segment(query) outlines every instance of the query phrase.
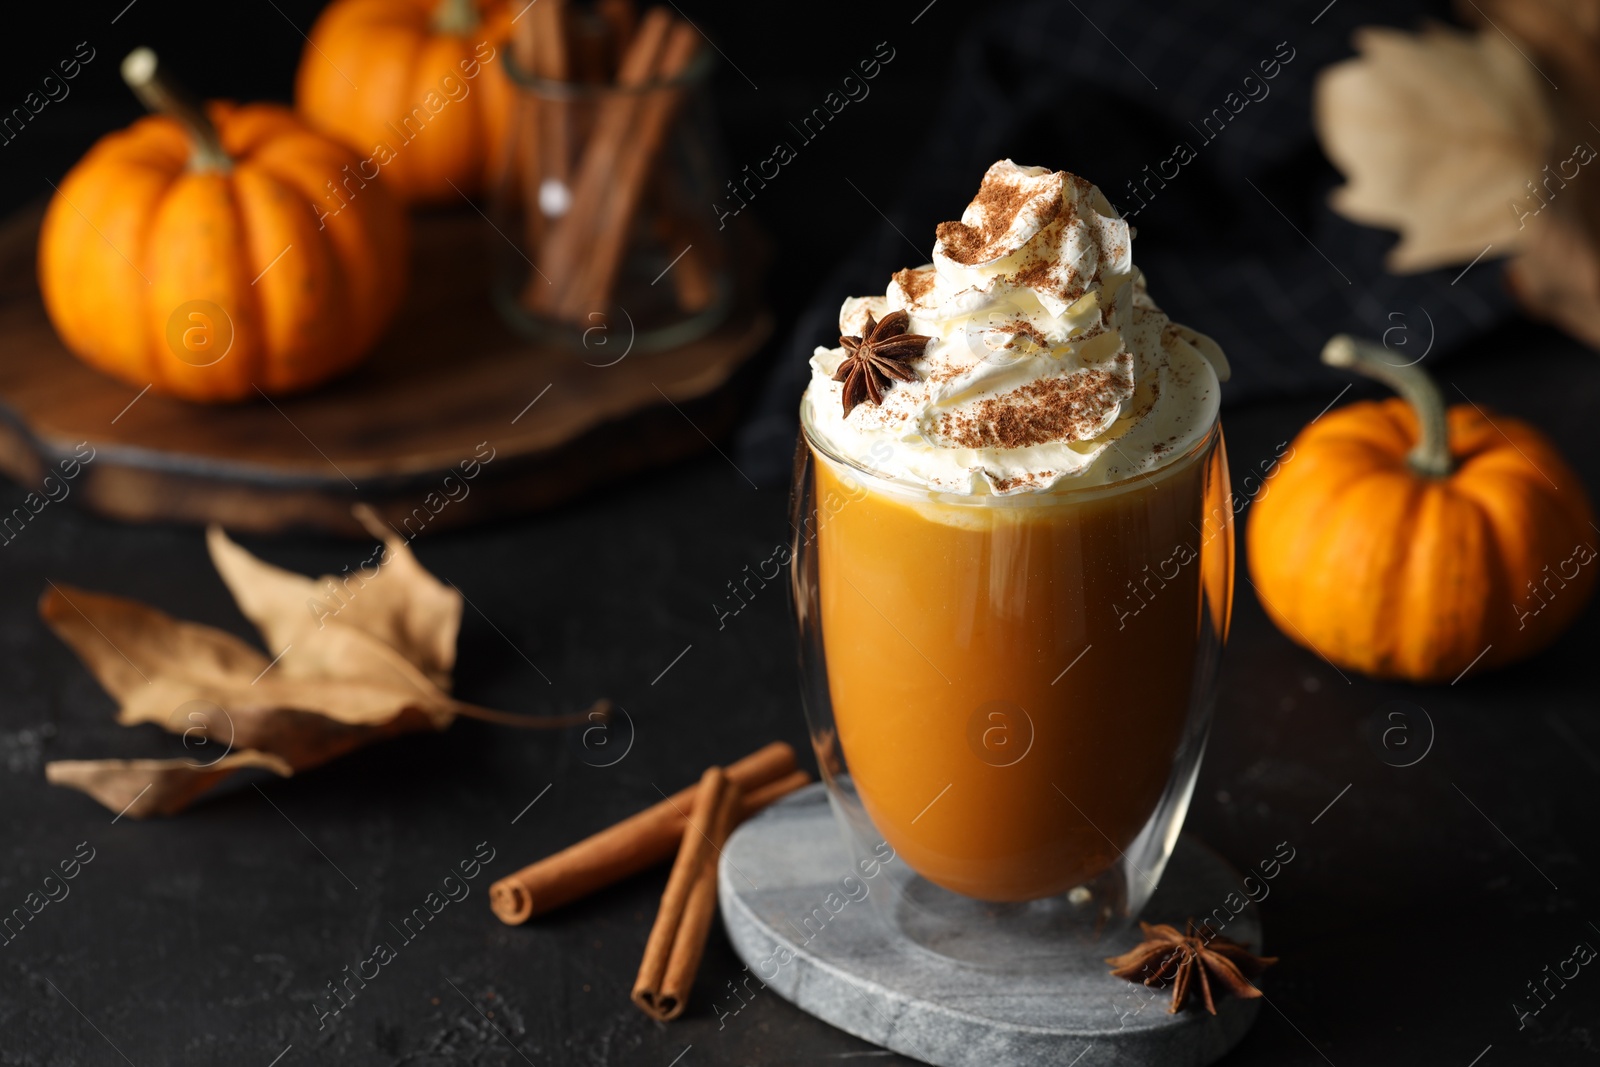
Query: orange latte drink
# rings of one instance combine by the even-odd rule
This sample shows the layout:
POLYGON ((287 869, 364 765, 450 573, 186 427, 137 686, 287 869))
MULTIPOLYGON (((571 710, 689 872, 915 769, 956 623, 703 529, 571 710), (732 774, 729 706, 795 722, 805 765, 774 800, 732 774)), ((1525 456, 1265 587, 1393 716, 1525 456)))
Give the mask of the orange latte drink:
POLYGON ((839 349, 818 349, 801 417, 815 475, 815 584, 828 699, 843 764, 868 820, 911 869, 944 889, 986 901, 1024 901, 1060 894, 1101 876, 1128 854, 1169 792, 1196 700, 1201 641, 1224 625, 1232 554, 1225 466, 1217 417, 1223 355, 1208 338, 1170 322, 1151 300, 1132 262, 1129 229, 1094 186, 1078 177, 1002 162, 992 167, 961 221, 940 226, 932 265, 896 273, 885 296, 846 301, 839 349))

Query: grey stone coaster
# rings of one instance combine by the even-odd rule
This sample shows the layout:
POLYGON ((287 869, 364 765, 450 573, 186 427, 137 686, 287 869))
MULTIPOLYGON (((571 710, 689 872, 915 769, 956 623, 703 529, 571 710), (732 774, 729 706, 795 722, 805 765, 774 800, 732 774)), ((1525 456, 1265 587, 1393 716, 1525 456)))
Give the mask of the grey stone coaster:
MULTIPOLYGON (((1177 1015, 1167 1014, 1167 993, 1112 978, 1102 958, 1126 951, 1139 941, 1138 929, 1090 943, 1037 945, 1013 967, 987 967, 951 958, 914 941, 884 914, 891 892, 886 874, 863 880, 819 784, 798 792, 740 827, 724 848, 719 871, 720 907, 730 939, 752 975, 743 981, 751 992, 764 985, 829 1024, 896 1052, 942 1067, 996 1067, 1011 1065, 1204 1067, 1239 1043, 1258 1013, 1260 1001, 1221 998, 1215 1018, 1193 1004, 1177 1015)), ((1188 916, 1201 917, 1244 897, 1239 876, 1216 854, 1188 836, 1182 837, 1144 917, 1178 924, 1188 916)), ((1223 934, 1260 951, 1260 918, 1251 904, 1229 920, 1223 934)))

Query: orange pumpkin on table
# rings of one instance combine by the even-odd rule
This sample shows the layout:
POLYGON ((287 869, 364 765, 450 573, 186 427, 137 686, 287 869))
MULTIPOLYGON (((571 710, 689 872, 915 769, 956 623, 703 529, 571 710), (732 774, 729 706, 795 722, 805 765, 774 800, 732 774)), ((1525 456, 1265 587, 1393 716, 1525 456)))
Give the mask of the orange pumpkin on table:
POLYGON ((160 111, 100 140, 62 181, 45 214, 39 241, 38 276, 46 309, 64 344, 85 362, 132 385, 196 401, 228 401, 304 390, 354 366, 378 338, 402 300, 408 239, 404 211, 388 191, 375 182, 337 215, 324 208, 325 186, 356 158, 346 147, 308 129, 286 108, 267 105, 193 104, 158 72, 155 53, 138 48, 123 62, 123 76, 152 111, 160 111))
POLYGON ((1351 368, 1392 385, 1402 398, 1352 404, 1330 412, 1303 429, 1254 504, 1247 534, 1250 573, 1268 615, 1289 636, 1337 665, 1380 677, 1424 682, 1451 681, 1465 672, 1522 660, 1552 641, 1575 618, 1594 591, 1597 570, 1592 507, 1578 477, 1543 434, 1520 420, 1488 414, 1470 402, 1446 409, 1438 389, 1418 366, 1393 366, 1380 346, 1338 336, 1324 349, 1323 362, 1351 368))
POLYGON ((369 181, 379 173, 410 203, 440 203, 481 192, 504 165, 513 91, 502 67, 502 50, 511 28, 511 5, 498 0, 476 4, 469 0, 333 0, 312 27, 296 78, 296 103, 301 114, 318 127, 343 140, 363 157, 358 177, 369 181))

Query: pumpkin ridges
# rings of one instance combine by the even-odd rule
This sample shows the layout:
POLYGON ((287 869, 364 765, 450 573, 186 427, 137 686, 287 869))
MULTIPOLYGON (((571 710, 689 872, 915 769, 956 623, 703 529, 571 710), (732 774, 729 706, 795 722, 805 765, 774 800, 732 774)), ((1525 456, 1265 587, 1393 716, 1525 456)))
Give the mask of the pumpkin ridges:
POLYGON ((1391 400, 1358 401, 1329 412, 1301 430, 1295 442, 1316 446, 1326 443, 1363 444, 1388 456, 1401 456, 1414 442, 1414 428, 1396 417, 1391 405, 1402 402, 1391 400))
MULTIPOLYGON (((126 323, 102 311, 106 307, 141 307, 152 298, 154 277, 149 257, 150 233, 154 208, 170 194, 176 175, 149 168, 119 167, 116 182, 105 182, 110 195, 99 212, 98 228, 132 263, 124 262, 122 254, 82 263, 67 284, 81 286, 98 302, 89 315, 102 335, 96 347, 99 366, 143 367, 150 370, 154 356, 146 349, 147 340, 140 329, 129 330, 126 323)), ((154 382, 154 376, 146 373, 143 381, 132 380, 140 375, 124 372, 123 377, 138 388, 154 382)))
POLYGON ((1555 457, 1545 456, 1537 464, 1508 446, 1494 450, 1482 452, 1463 466, 1462 470, 1470 473, 1470 481, 1485 479, 1526 482, 1531 491, 1546 497, 1553 511, 1574 525, 1586 525, 1593 517, 1581 482, 1576 473, 1555 457))
MULTIPOLYGON (((1587 502, 1578 493, 1556 492, 1543 479, 1523 475, 1515 464, 1481 464, 1463 475, 1458 490, 1474 498, 1490 517, 1506 561, 1507 585, 1500 628, 1508 646, 1517 641, 1519 653, 1549 644, 1585 605, 1596 583, 1596 563, 1580 567, 1571 579, 1563 578, 1548 592, 1540 584, 1549 574, 1559 574, 1559 563, 1569 558, 1578 543, 1590 542, 1587 518, 1574 519, 1569 511, 1575 503, 1586 510, 1587 502), (1524 626, 1519 612, 1531 611, 1524 626), (1537 594, 1528 589, 1530 579, 1539 589, 1537 594), (1543 561, 1557 561, 1548 572, 1543 561), (1540 597, 1548 599, 1548 606, 1542 605, 1540 597)), ((1552 477, 1571 476, 1573 485, 1578 485, 1571 471, 1549 470, 1552 477)))
POLYGON ((150 209, 164 197, 172 178, 151 168, 117 166, 114 171, 76 171, 65 180, 40 235, 41 288, 51 318, 72 350, 82 352, 90 365, 140 387, 151 381, 136 368, 149 361, 143 336, 105 313, 106 307, 141 306, 149 299, 149 268, 143 257, 150 209))
POLYGON ((380 141, 397 153, 402 152, 401 135, 388 125, 399 117, 391 113, 398 97, 407 87, 423 29, 409 16, 402 19, 380 19, 351 29, 331 44, 341 68, 346 68, 360 89, 350 93, 344 108, 338 112, 326 105, 313 113, 302 107, 307 117, 323 125, 343 143, 364 157, 373 153, 380 141))
POLYGON ((413 118, 414 109, 421 108, 421 101, 410 96, 424 41, 418 35, 401 31, 391 31, 382 35, 367 33, 371 50, 361 53, 365 59, 363 78, 369 87, 364 89, 357 107, 352 111, 351 138, 364 135, 374 142, 363 149, 371 154, 381 142, 393 155, 382 167, 383 176, 403 192, 417 190, 418 142, 430 134, 431 118, 423 107, 424 120, 419 123, 413 118))
POLYGON ((47 224, 41 231, 41 287, 54 324, 70 348, 96 368, 137 387, 165 382, 159 363, 165 342, 142 328, 131 329, 103 311, 107 306, 143 309, 150 299, 154 269, 146 255, 151 218, 189 162, 188 140, 178 123, 164 116, 146 116, 98 142, 61 183, 60 194, 67 214, 82 230, 75 236, 47 224))
POLYGON ((243 162, 251 159, 259 152, 286 137, 309 136, 309 131, 290 109, 277 104, 251 104, 237 107, 220 103, 209 109, 227 151, 237 161, 243 162))
POLYGON ((1414 520, 1403 527, 1410 536, 1390 539, 1405 546, 1405 556, 1392 581, 1401 591, 1399 611, 1388 622, 1390 674, 1418 680, 1441 681, 1451 677, 1451 665, 1473 661, 1491 642, 1476 643, 1476 637, 1490 628, 1490 604, 1495 583, 1492 570, 1485 562, 1489 539, 1486 521, 1472 502, 1456 492, 1452 482, 1426 479, 1417 482, 1420 496, 1414 520))
MULTIPOLYGON (((323 237, 334 250, 349 281, 352 308, 361 313, 352 317, 358 325, 358 346, 364 349, 376 340, 405 295, 405 281, 411 244, 405 229, 384 224, 387 218, 403 212, 393 191, 381 175, 369 182, 337 215, 322 219, 323 237)), ((309 153, 282 156, 283 164, 273 163, 279 179, 303 188, 320 185, 320 170, 339 174, 346 165, 357 175, 361 167, 350 150, 329 142, 318 142, 319 157, 313 161, 309 153)))
MULTIPOLYGON (((1246 525, 1246 543, 1253 581, 1268 614, 1300 643, 1315 648, 1309 637, 1292 626, 1289 620, 1303 614, 1298 598, 1309 591, 1292 580, 1305 570, 1307 558, 1315 548, 1310 539, 1297 536, 1300 530, 1326 528, 1326 512, 1333 506, 1333 498, 1306 490, 1317 483, 1314 470, 1304 466, 1293 471, 1285 464, 1267 483, 1246 525), (1263 509, 1258 506, 1269 494, 1277 499, 1273 509, 1263 509)), ((1294 460, 1302 457, 1297 449, 1294 460)))
POLYGON ((360 113, 363 97, 373 93, 366 65, 383 57, 382 47, 363 47, 370 35, 383 31, 422 32, 424 26, 418 5, 384 0, 348 0, 328 4, 313 26, 296 75, 296 110, 303 118, 362 153, 371 152, 373 145, 360 143, 366 138, 354 118, 360 113), (320 105, 313 110, 305 105, 314 100, 320 105), (359 47, 347 47, 347 41, 359 47))
MULTIPOLYGON (((249 391, 248 381, 258 362, 254 308, 246 291, 250 280, 239 254, 244 243, 229 177, 214 173, 187 173, 178 178, 152 217, 148 240, 148 272, 153 283, 146 309, 146 330, 152 345, 157 385, 194 398, 213 401, 241 399, 249 391), (218 362, 200 368, 167 348, 166 326, 175 309, 191 301, 206 301, 221 308, 231 326, 232 342, 218 362)), ((221 344, 223 323, 217 322, 214 336, 221 344)))
POLYGON ((101 323, 99 316, 83 313, 80 309, 93 298, 88 286, 77 283, 84 272, 80 266, 92 253, 90 243, 99 239, 79 202, 90 198, 91 211, 106 187, 102 182, 91 186, 89 175, 73 172, 64 179, 49 206, 42 224, 38 261, 42 294, 47 313, 69 348, 84 352, 96 367, 113 365, 102 356, 97 336, 101 323))
POLYGON ((1378 674, 1394 671, 1394 650, 1385 639, 1384 628, 1399 607, 1400 587, 1396 579, 1406 561, 1406 554, 1386 530, 1407 527, 1422 496, 1414 480, 1404 471, 1382 469, 1352 480, 1335 499, 1322 527, 1312 538, 1314 545, 1303 580, 1309 579, 1310 602, 1315 606, 1314 621, 1300 624, 1319 653, 1329 659, 1331 650, 1353 648, 1356 667, 1378 674), (1375 600, 1372 589, 1382 590, 1375 600))
POLYGON ((1512 547, 1520 541, 1520 530, 1505 527, 1500 513, 1492 501, 1472 491, 1467 482, 1458 477, 1452 487, 1458 498, 1474 509, 1485 535, 1484 564, 1486 579, 1484 593, 1486 608, 1483 632, 1493 644, 1482 660, 1485 667, 1496 667, 1511 661, 1526 653, 1509 637, 1507 613, 1498 606, 1513 604, 1516 572, 1510 563, 1512 547))
POLYGON ((358 214, 362 208, 350 204, 348 195, 338 183, 346 177, 341 169, 349 164, 351 173, 360 178, 356 160, 348 148, 303 130, 266 144, 250 158, 250 164, 263 170, 276 180, 292 187, 305 204, 315 223, 324 229, 344 213, 358 214), (345 204, 327 188, 330 181, 334 184, 345 204))
MULTIPOLYGON (((282 315, 320 319, 319 329, 328 334, 320 347, 329 351, 329 340, 340 339, 350 330, 337 309, 349 309, 340 300, 342 286, 327 277, 333 266, 313 227, 305 224, 316 217, 298 190, 278 182, 256 158, 296 151, 315 151, 320 142, 289 109, 275 104, 253 104, 236 107, 224 104, 213 106, 213 118, 226 133, 223 141, 236 162, 232 193, 248 243, 244 251, 256 312, 263 329, 264 349, 275 356, 251 369, 251 382, 270 394, 302 388, 316 377, 306 373, 304 355, 297 357, 282 324, 282 315), (267 223, 265 203, 279 208, 286 199, 294 205, 267 223), (288 374, 284 360, 299 361, 298 374, 288 374), (286 283, 288 275, 300 277, 300 287, 286 283), (318 293, 316 302, 305 300, 305 293, 318 293)), ((341 367, 349 362, 349 354, 341 351, 337 362, 341 367)), ((330 368, 324 377, 339 372, 330 368)))
MULTIPOLYGON (((1581 479, 1541 433, 1523 421, 1509 416, 1497 416, 1491 424, 1486 419, 1482 422, 1484 435, 1498 447, 1484 449, 1483 455, 1497 466, 1504 465, 1525 471, 1527 476, 1549 490, 1555 503, 1564 509, 1574 523, 1586 526, 1593 518, 1592 509, 1581 479)), ((1463 413, 1478 418, 1475 410, 1463 413)))
POLYGON ((1494 540, 1500 573, 1499 598, 1504 610, 1493 615, 1493 635, 1499 651, 1492 651, 1486 658, 1494 666, 1520 655, 1519 643, 1515 640, 1517 604, 1526 597, 1523 581, 1536 568, 1531 561, 1537 558, 1536 532, 1528 523, 1528 507, 1533 497, 1532 488, 1521 476, 1499 477, 1481 472, 1476 476, 1463 479, 1457 487, 1461 495, 1471 500, 1483 515, 1494 540))
POLYGON ((1505 445, 1506 439, 1498 433, 1491 422, 1475 408, 1469 405, 1457 405, 1447 413, 1452 456, 1459 465, 1467 463, 1480 456, 1497 450, 1505 445))
POLYGON ((1354 404, 1343 410, 1354 410, 1357 416, 1369 424, 1369 429, 1377 429, 1370 424, 1377 421, 1383 428, 1383 448, 1397 470, 1410 470, 1407 462, 1408 456, 1419 440, 1421 428, 1415 413, 1407 402, 1397 397, 1390 397, 1368 402, 1374 405, 1369 409, 1363 409, 1354 404))
POLYGON ((114 163, 119 165, 140 164, 174 175, 186 167, 189 151, 187 136, 177 122, 165 116, 147 115, 136 120, 126 128, 107 135, 95 143, 74 169, 92 169, 95 165, 114 163))
MULTIPOLYGON (((429 140, 427 153, 413 153, 414 179, 429 195, 441 198, 459 195, 451 188, 452 162, 460 158, 482 158, 487 151, 478 134, 479 107, 466 105, 477 85, 462 78, 457 63, 469 54, 469 47, 460 36, 440 35, 424 39, 412 66, 410 95, 420 102, 433 95, 444 102, 439 113, 431 116, 424 133, 429 140), (445 77, 453 77, 455 83, 466 88, 468 94, 458 101, 451 99, 439 89, 445 77)), ((481 173, 471 175, 474 189, 481 180, 481 173)))
POLYGON ((244 316, 234 321, 236 331, 240 320, 246 324, 249 341, 242 346, 236 338, 228 358, 239 355, 241 360, 232 368, 237 377, 227 388, 238 391, 225 399, 255 398, 257 389, 264 389, 267 378, 268 353, 272 352, 258 280, 277 254, 293 255, 293 250, 281 245, 275 252, 251 247, 249 228, 236 166, 226 182, 224 192, 229 206, 231 221, 240 237, 233 249, 239 272, 235 299, 238 312, 229 307, 230 314, 244 316))
POLYGON ((1594 521, 1593 510, 1581 479, 1541 433, 1523 421, 1507 416, 1500 416, 1490 423, 1471 409, 1462 411, 1463 422, 1480 431, 1491 444, 1462 464, 1462 471, 1478 476, 1490 473, 1524 479, 1538 491, 1547 495, 1550 502, 1573 526, 1586 527, 1594 521))
POLYGON ((346 285, 345 312, 350 321, 349 345, 364 352, 387 325, 404 292, 406 265, 409 251, 404 230, 388 228, 377 221, 399 210, 389 189, 380 180, 368 183, 342 211, 317 221, 318 212, 328 210, 324 183, 347 163, 355 162, 349 150, 325 141, 317 141, 315 154, 290 144, 275 145, 257 155, 252 163, 304 197, 319 237, 327 243, 346 285))
POLYGON ((1253 579, 1273 601, 1278 611, 1291 617, 1301 613, 1299 576, 1314 564, 1314 539, 1303 536, 1301 531, 1325 529, 1337 495, 1368 474, 1371 468, 1387 461, 1387 454, 1366 441, 1339 435, 1324 447, 1307 447, 1307 442, 1297 437, 1292 452, 1263 487, 1246 523, 1246 543, 1253 579), (1260 506, 1270 495, 1279 499, 1268 509, 1260 506))
POLYGON ((235 180, 242 226, 246 235, 246 260, 258 277, 252 286, 259 311, 265 346, 275 357, 259 369, 253 381, 270 394, 298 391, 321 376, 333 376, 349 366, 357 350, 348 343, 355 328, 344 299, 345 280, 330 248, 319 238, 313 218, 298 190, 277 181, 263 168, 242 162, 236 169, 235 180))

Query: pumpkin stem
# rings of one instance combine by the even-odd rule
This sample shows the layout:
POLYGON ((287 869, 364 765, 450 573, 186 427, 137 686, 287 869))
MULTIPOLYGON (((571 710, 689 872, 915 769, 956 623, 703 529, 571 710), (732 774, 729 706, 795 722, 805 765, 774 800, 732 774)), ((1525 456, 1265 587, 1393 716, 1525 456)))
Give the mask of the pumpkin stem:
POLYGON ((1390 386, 1411 406, 1417 417, 1420 428, 1420 439, 1408 456, 1408 463, 1418 474, 1429 477, 1445 477, 1451 473, 1453 466, 1449 445, 1446 408, 1442 395, 1430 376, 1417 365, 1395 365, 1387 359, 1388 350, 1380 345, 1341 334, 1331 339, 1323 349, 1321 359, 1327 365, 1350 369, 1390 386))
POLYGON ((435 8, 432 21, 436 31, 444 33, 465 34, 477 27, 480 21, 473 0, 441 0, 435 8))
POLYGON ((156 53, 147 47, 138 47, 128 54, 121 65, 121 76, 148 110, 173 118, 184 127, 192 143, 191 168, 198 171, 230 171, 234 162, 222 145, 218 132, 201 104, 195 100, 164 71, 160 69, 156 53))

